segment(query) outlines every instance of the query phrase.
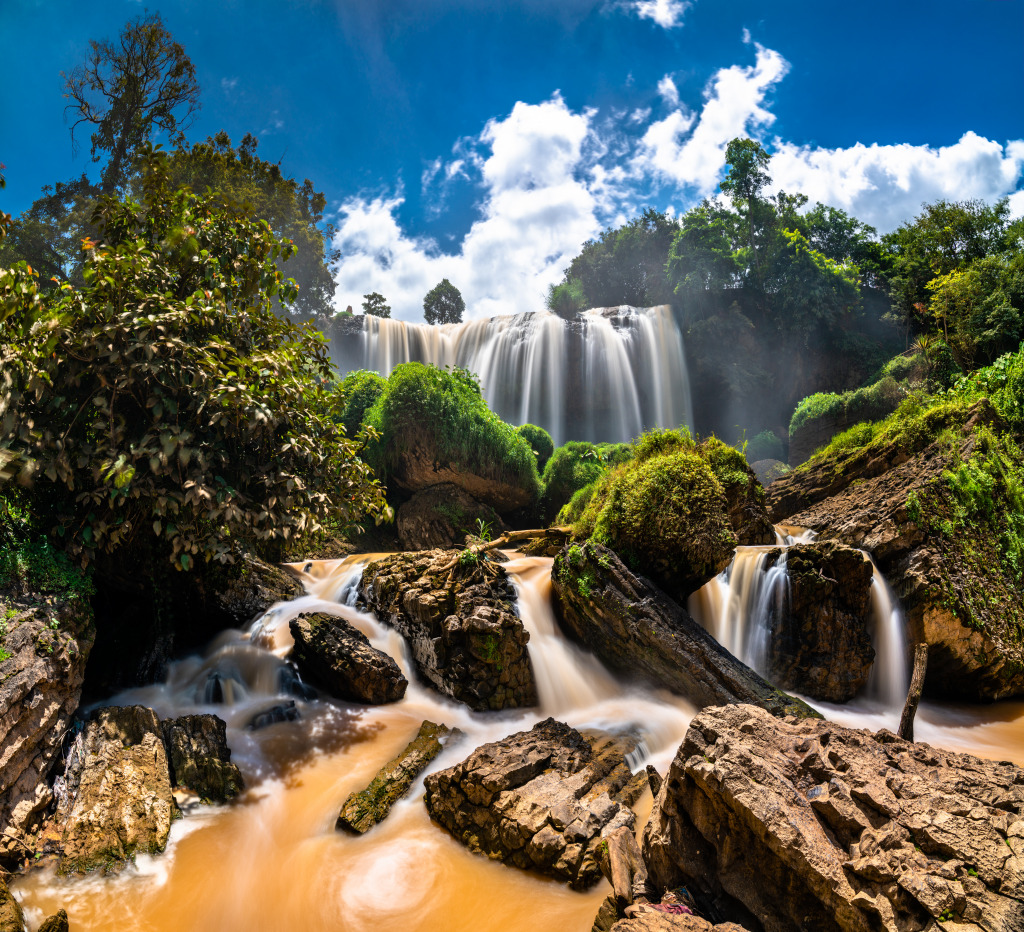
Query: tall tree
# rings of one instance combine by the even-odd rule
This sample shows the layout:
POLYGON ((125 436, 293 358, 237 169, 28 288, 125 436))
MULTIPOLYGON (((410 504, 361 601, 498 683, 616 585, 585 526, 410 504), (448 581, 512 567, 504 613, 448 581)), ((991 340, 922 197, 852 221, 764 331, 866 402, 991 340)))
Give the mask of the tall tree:
POLYGON ((445 278, 426 294, 423 304, 425 321, 430 324, 460 323, 465 309, 465 303, 460 291, 445 278))
POLYGON ((124 184, 134 158, 144 144, 158 131, 166 133, 172 145, 179 145, 183 140, 182 131, 190 125, 200 106, 194 67, 180 44, 174 41, 158 13, 148 13, 126 24, 117 40, 91 40, 87 60, 65 76, 65 96, 71 101, 64 110, 73 114, 72 139, 74 144, 76 129, 83 124, 94 127, 91 137, 91 158, 98 163, 103 152, 109 153, 109 159, 102 172, 100 190, 104 194, 112 193, 124 184))
POLYGON ((376 292, 364 295, 364 300, 362 304, 365 315, 374 316, 380 318, 390 318, 391 314, 391 307, 387 305, 384 296, 376 292))

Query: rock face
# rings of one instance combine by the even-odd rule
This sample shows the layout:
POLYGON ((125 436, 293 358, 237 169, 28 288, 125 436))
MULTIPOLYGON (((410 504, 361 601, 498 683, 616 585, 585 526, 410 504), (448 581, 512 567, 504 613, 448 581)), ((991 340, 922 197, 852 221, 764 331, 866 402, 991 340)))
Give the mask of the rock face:
POLYGON ((365 790, 351 794, 344 802, 335 827, 363 834, 385 818, 396 801, 406 794, 416 778, 441 751, 447 739, 455 733, 445 726, 424 720, 415 739, 395 758, 383 766, 365 790))
POLYGON ((265 612, 275 602, 291 600, 303 594, 303 588, 296 578, 284 570, 247 554, 230 574, 225 574, 225 584, 215 590, 214 600, 236 625, 243 625, 265 612))
POLYGON ((23 912, 20 905, 11 893, 1 877, 0 879, 0 932, 24 932, 25 927, 23 912))
POLYGON ((489 525, 494 537, 505 531, 505 526, 493 508, 478 501, 451 482, 427 488, 417 492, 397 509, 396 524, 402 549, 409 551, 443 548, 463 547, 467 534, 476 533, 479 519, 489 525))
POLYGON ((371 646, 365 635, 340 618, 322 613, 304 614, 292 620, 289 627, 295 642, 291 656, 302 674, 334 696, 349 701, 370 704, 394 703, 404 697, 408 683, 394 659, 371 646))
POLYGON ((885 731, 874 734, 821 721, 778 720, 755 706, 705 708, 693 721, 657 797, 642 845, 651 882, 659 889, 685 883, 710 914, 764 930, 821 930, 908 932, 937 929, 936 920, 953 921, 960 930, 1003 932, 1024 928, 1024 772, 1010 764, 990 762, 904 741, 885 731))
POLYGON ((740 702, 756 703, 775 714, 818 715, 804 703, 774 687, 718 644, 685 610, 645 580, 632 574, 613 551, 590 542, 565 548, 552 565, 552 579, 556 610, 565 631, 599 656, 606 665, 629 676, 642 678, 683 696, 699 706, 740 702))
POLYGON ((646 776, 632 777, 624 756, 636 746, 632 739, 592 733, 586 735, 550 718, 530 730, 478 748, 463 763, 425 778, 425 802, 431 817, 472 850, 523 869, 535 870, 565 881, 579 890, 594 884, 600 876, 594 855, 602 833, 623 825, 632 827, 636 818, 631 808, 646 784, 646 776))
POLYGON ((964 547, 964 534, 945 535, 941 521, 931 521, 915 513, 916 504, 943 487, 943 473, 971 459, 977 438, 973 428, 992 422, 996 416, 984 399, 975 406, 964 425, 952 421, 949 426, 962 439, 952 453, 942 442, 907 449, 894 443, 884 449, 864 448, 790 472, 773 482, 767 493, 773 520, 816 530, 820 539, 830 538, 871 552, 881 573, 890 581, 905 610, 912 641, 929 643, 926 693, 985 701, 1024 695, 1024 642, 1015 630, 1024 616, 1024 592, 1008 574, 992 573, 983 577, 978 569, 1000 564, 992 540, 970 539, 970 547, 979 553, 974 566, 964 547))
POLYGON ((635 918, 621 920, 611 927, 612 932, 747 932, 744 928, 732 922, 728 922, 714 925, 705 919, 692 915, 673 915, 662 912, 652 911, 635 918))
POLYGON ((745 476, 737 477, 735 481, 722 483, 726 499, 730 524, 736 534, 739 545, 752 545, 773 544, 776 539, 775 530, 766 508, 764 491, 756 473, 748 466, 745 476))
POLYGON ((500 564, 483 558, 445 570, 457 552, 434 550, 408 554, 397 554, 366 565, 360 584, 361 596, 380 621, 397 629, 409 644, 419 674, 438 691, 479 711, 534 706, 538 699, 527 647, 529 636, 515 610, 515 592, 500 564))
POLYGON ((79 704, 87 660, 96 634, 91 610, 85 601, 12 600, 0 597, 0 612, 15 612, 6 622, 7 632, 1 646, 11 656, 0 662, 0 851, 0 862, 18 860, 25 854, 21 845, 26 831, 31 830, 53 798, 48 786, 48 777, 60 759, 61 740, 79 704))
POLYGON ((126 861, 136 854, 163 851, 176 809, 172 794, 167 758, 158 717, 152 710, 140 706, 103 708, 86 727, 80 750, 81 757, 71 761, 67 775, 67 796, 58 811, 58 823, 62 834, 61 872, 82 872, 126 861))
POLYGON ((184 716, 160 722, 167 753, 172 785, 190 790, 206 802, 221 803, 238 795, 245 786, 239 768, 230 762, 231 754, 226 741, 226 723, 218 717, 210 714, 184 716))
POLYGON ((768 676, 774 684, 821 700, 843 702, 852 699, 867 681, 875 654, 869 633, 870 595, 873 574, 870 562, 861 551, 832 542, 793 545, 785 551, 777 550, 769 553, 766 560, 767 568, 786 560, 788 585, 786 598, 775 603, 769 610, 768 676))
POLYGON ((68 916, 65 910, 60 909, 57 913, 44 921, 39 927, 38 932, 69 932, 69 925, 68 916))

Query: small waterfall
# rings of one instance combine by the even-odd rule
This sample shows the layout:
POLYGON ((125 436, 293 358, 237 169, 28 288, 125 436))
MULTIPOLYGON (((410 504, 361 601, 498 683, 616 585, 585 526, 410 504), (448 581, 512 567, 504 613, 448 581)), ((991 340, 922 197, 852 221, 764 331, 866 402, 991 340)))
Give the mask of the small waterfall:
POLYGON ((471 321, 455 325, 430 326, 368 316, 335 319, 330 328, 333 358, 341 373, 364 368, 388 375, 399 363, 415 361, 466 368, 480 376, 482 392, 493 410, 510 424, 535 423, 547 429, 557 445, 567 440, 629 441, 648 428, 694 425, 683 339, 669 305, 643 309, 624 307, 593 309, 568 322, 546 311, 471 321))
POLYGON ((899 601, 888 582, 872 560, 873 578, 870 593, 872 612, 872 639, 876 654, 866 689, 868 696, 880 701, 887 707, 900 709, 906 697, 909 684, 905 621, 899 601))

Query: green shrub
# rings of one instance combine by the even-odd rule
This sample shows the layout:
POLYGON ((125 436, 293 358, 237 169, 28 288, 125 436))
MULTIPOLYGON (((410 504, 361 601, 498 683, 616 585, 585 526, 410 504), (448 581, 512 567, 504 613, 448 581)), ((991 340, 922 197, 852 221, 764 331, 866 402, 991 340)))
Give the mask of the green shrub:
POLYGON ((386 380, 377 372, 365 370, 357 370, 347 374, 338 387, 344 403, 341 415, 341 422, 345 428, 348 437, 354 437, 361 429, 366 412, 374 405, 383 393, 386 385, 386 380))
POLYGON ((544 492, 542 500, 542 511, 545 520, 551 521, 569 501, 576 492, 598 479, 607 467, 598 445, 585 441, 570 441, 554 450, 546 465, 543 475, 544 492))
POLYGON ((517 430, 529 444, 537 458, 537 469, 542 474, 554 450, 553 440, 548 432, 539 426, 528 423, 520 426, 517 430))
POLYGON ((555 523, 561 526, 575 525, 582 517, 593 496, 595 491, 601 480, 597 479, 575 492, 570 500, 558 513, 555 523))
POLYGON ((783 442, 771 430, 764 430, 748 442, 746 450, 746 459, 750 462, 769 459, 776 460, 783 460, 784 456, 783 442))

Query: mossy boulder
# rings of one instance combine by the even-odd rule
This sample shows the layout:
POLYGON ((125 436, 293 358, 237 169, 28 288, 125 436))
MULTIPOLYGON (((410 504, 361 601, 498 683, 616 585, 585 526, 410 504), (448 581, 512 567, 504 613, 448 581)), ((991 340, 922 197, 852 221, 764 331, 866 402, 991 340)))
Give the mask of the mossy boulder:
POLYGON ((536 455, 538 471, 543 473, 547 463, 554 451, 554 444, 551 436, 544 428, 528 423, 519 426, 516 431, 527 440, 536 455))
POLYGON ((338 390, 344 398, 344 405, 341 418, 347 434, 350 438, 358 433, 362 426, 366 413, 377 401, 384 392, 387 382, 379 373, 365 370, 357 370, 347 374, 339 385, 338 390))
POLYGON ((560 511, 584 489, 591 486, 609 469, 631 458, 633 451, 630 444, 596 444, 585 441, 570 441, 554 450, 544 469, 543 476, 544 491, 541 503, 541 511, 545 520, 552 521, 560 515, 560 511))

